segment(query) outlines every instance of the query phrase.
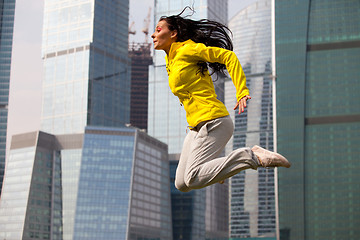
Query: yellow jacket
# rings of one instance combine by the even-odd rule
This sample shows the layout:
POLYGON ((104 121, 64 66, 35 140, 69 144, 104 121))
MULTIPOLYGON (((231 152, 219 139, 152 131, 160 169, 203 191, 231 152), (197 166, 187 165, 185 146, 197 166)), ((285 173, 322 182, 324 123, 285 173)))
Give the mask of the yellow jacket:
POLYGON ((246 95, 249 95, 249 91, 246 85, 246 78, 239 61, 234 52, 222 48, 214 47, 208 47, 201 43, 196 43, 191 40, 181 42, 174 42, 171 46, 168 56, 165 57, 166 61, 167 70, 169 78, 169 85, 173 94, 178 97, 186 112, 187 121, 190 127, 196 127, 200 122, 230 115, 222 102, 217 99, 213 83, 207 70, 205 74, 199 73, 198 61, 211 62, 218 62, 225 65, 236 88, 236 97, 238 101, 246 95))

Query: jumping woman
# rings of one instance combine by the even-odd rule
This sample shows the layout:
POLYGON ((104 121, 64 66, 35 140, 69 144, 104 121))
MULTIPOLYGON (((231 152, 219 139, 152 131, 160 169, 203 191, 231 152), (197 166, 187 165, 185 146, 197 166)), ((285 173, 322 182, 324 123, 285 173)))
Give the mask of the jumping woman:
POLYGON ((287 159, 280 154, 266 150, 256 145, 251 148, 238 148, 225 157, 218 157, 233 134, 234 126, 225 105, 217 99, 213 83, 208 70, 208 66, 215 72, 222 72, 227 69, 236 88, 236 97, 237 101, 234 110, 238 109, 239 114, 243 112, 247 105, 247 100, 251 99, 246 83, 246 79, 239 61, 233 51, 233 45, 228 33, 229 29, 223 24, 206 19, 197 21, 180 16, 184 11, 180 14, 160 18, 152 35, 155 50, 164 50, 166 54, 165 58, 169 80, 169 85, 173 94, 178 97, 186 112, 186 116, 190 131, 186 135, 176 172, 175 183, 176 188, 183 192, 187 192, 193 189, 200 189, 215 183, 221 182, 243 170, 251 168, 255 170, 259 167, 288 167, 292 166, 287 159))

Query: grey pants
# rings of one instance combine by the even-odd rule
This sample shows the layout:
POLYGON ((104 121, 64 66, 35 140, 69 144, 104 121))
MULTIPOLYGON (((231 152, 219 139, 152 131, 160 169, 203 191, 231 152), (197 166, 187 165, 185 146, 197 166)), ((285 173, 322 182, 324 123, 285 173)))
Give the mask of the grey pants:
POLYGON ((199 189, 226 179, 238 173, 243 170, 251 168, 256 170, 260 165, 256 155, 252 152, 250 148, 240 148, 235 150, 225 157, 217 158, 223 150, 233 133, 234 127, 231 117, 227 116, 209 121, 200 123, 197 127, 187 133, 176 172, 175 184, 176 188, 183 192, 187 192, 193 189, 199 189))

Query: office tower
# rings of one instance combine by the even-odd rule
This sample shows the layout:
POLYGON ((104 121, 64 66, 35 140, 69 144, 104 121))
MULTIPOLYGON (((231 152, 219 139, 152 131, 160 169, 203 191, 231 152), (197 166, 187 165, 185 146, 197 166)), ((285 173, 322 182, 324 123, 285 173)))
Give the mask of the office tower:
POLYGON ((92 0, 76 1, 64 1, 46 0, 44 12, 43 41, 44 74, 43 83, 43 104, 41 130, 54 134, 82 133, 85 127, 90 125, 99 126, 121 127, 130 121, 130 63, 128 56, 128 0, 121 0, 105 2, 92 0))
MULTIPOLYGON (((149 134, 168 144, 170 154, 176 154, 181 152, 182 144, 186 134, 186 129, 188 125, 186 119, 185 112, 178 99, 171 92, 169 88, 168 79, 165 63, 165 53, 162 51, 154 51, 154 63, 149 70, 149 103, 148 130, 149 134)), ((195 13, 189 18, 198 20, 205 18, 216 20, 225 24, 227 23, 227 0, 219 1, 214 0, 204 1, 178 0, 173 1, 163 0, 155 0, 154 21, 156 25, 161 16, 166 16, 178 14, 187 6, 194 7, 195 13)), ((191 10, 186 10, 183 16, 191 14, 191 10)))
POLYGON ((173 239, 205 239, 228 240, 228 204, 227 195, 228 197, 228 190, 227 183, 221 187, 216 187, 210 186, 206 191, 202 190, 191 191, 187 193, 181 192, 175 188, 175 174, 178 163, 179 155, 177 154, 169 154, 170 166, 170 175, 172 218, 173 234, 173 239))
POLYGON ((60 181, 61 168, 60 170, 61 161, 60 154, 53 150, 58 148, 55 140, 53 136, 45 133, 33 132, 20 135, 13 135, 4 182, 3 193, 0 202, 0 239, 15 239, 62 239, 61 208, 61 185, 60 181))
POLYGON ((13 30, 14 22, 15 4, 15 0, 0 0, 0 66, 1 70, 0 77, 0 195, 1 193, 5 168, 6 148, 7 123, 8 115, 9 89, 10 81, 11 60, 12 50, 13 30))
POLYGON ((148 85, 149 67, 152 63, 151 50, 151 44, 145 43, 132 43, 129 48, 129 56, 131 59, 131 89, 130 112, 130 124, 141 129, 147 130, 148 106, 148 85))
POLYGON ((87 174, 80 172, 74 232, 74 239, 172 239, 169 175, 169 169, 167 149, 167 145, 149 136, 140 130, 132 129, 124 129, 118 138, 111 132, 107 133, 100 129, 90 129, 86 131, 89 135, 85 140, 81 167, 87 174), (117 164, 113 162, 123 156, 123 160, 117 164), (103 157, 109 153, 112 157, 103 157), (97 223, 101 218, 102 224, 97 223))
MULTIPOLYGON (((229 22, 229 27, 233 34, 234 51, 238 57, 242 66, 247 79, 247 83, 252 99, 248 101, 247 107, 244 112, 239 115, 237 110, 229 112, 231 116, 235 121, 235 128, 233 137, 230 141, 226 149, 228 153, 234 149, 258 145, 270 150, 274 149, 273 148, 272 102, 271 37, 271 0, 259 0, 239 11, 229 22)), ((274 169, 258 168, 257 172, 251 169, 239 173, 231 178, 230 183, 230 238, 233 239, 276 239, 275 189, 274 188, 274 169)), ((229 110, 235 106, 236 100, 235 96, 236 92, 233 82, 230 80, 225 82, 225 97, 226 105, 229 110)))
POLYGON ((181 192, 175 188, 175 174, 178 163, 179 156, 176 156, 176 154, 169 154, 170 166, 170 177, 171 199, 172 216, 173 236, 173 240, 184 239, 205 239, 206 234, 205 231, 205 206, 204 202, 206 191, 202 190, 191 191, 187 193, 181 192))
POLYGON ((51 135, 43 132, 26 133, 14 136, 11 146, 9 162, 5 179, 4 192, 0 204, 0 239, 97 239, 101 240, 120 239, 171 239, 171 218, 169 182, 169 166, 167 156, 167 146, 143 132, 134 128, 119 128, 87 127, 84 134, 51 135), (83 157, 78 161, 80 155, 83 157))
POLYGON ((175 188, 175 174, 179 158, 179 154, 169 154, 170 166, 170 176, 171 198, 172 218, 173 236, 173 240, 184 239, 195 240, 199 239, 214 240, 228 240, 229 221, 228 218, 228 186, 227 182, 222 185, 219 184, 207 187, 206 189, 199 189, 185 193, 181 192, 175 188))
POLYGON ((222 184, 217 184, 210 186, 206 188, 206 194, 205 198, 206 203, 205 214, 205 240, 229 240, 229 190, 228 181, 224 181, 226 182, 222 184))
POLYGON ((359 175, 360 165, 359 159, 360 129, 360 86, 359 82, 360 70, 360 2, 355 0, 341 1, 314 1, 297 2, 275 1, 276 39, 277 115, 278 151, 284 154, 292 163, 292 168, 279 170, 279 201, 280 231, 281 239, 318 239, 352 239, 360 239, 360 211, 359 207, 360 199, 359 175))
MULTIPOLYGON (((168 79, 165 63, 165 53, 162 51, 154 51, 153 64, 149 69, 149 100, 148 123, 148 134, 168 144, 170 154, 177 156, 181 151, 188 125, 186 121, 185 112, 178 99, 171 92, 169 88, 168 79)), ((181 239, 183 233, 189 233, 185 239, 228 239, 228 192, 227 185, 217 184, 202 190, 196 190, 196 194, 191 192, 184 194, 173 188, 172 195, 172 202, 182 202, 176 210, 177 212, 188 211, 188 216, 191 221, 201 221, 196 223, 196 227, 182 224, 176 224, 184 220, 174 214, 173 225, 174 239, 181 239), (221 200, 215 195, 221 193, 223 198, 221 200), (202 228, 201 232, 205 235, 198 235, 198 230, 202 228), (192 209, 189 213, 188 209, 192 209)), ((155 0, 154 23, 156 24, 161 16, 166 16, 179 14, 186 6, 194 7, 195 13, 188 18, 199 20, 205 18, 218 21, 227 24, 227 10, 228 4, 227 0, 220 1, 216 0, 201 1, 181 0, 170 1, 166 0, 155 0)), ((221 91, 221 85, 224 81, 220 77, 213 83, 217 88, 219 96, 223 95, 221 91)), ((176 161, 179 159, 170 158, 175 161, 171 165, 173 169, 171 177, 175 176, 176 161)), ((184 16, 193 14, 188 8, 183 15, 184 16)))
POLYGON ((127 33, 128 1, 62 1, 46 0, 45 5, 43 51, 45 73, 43 87, 44 91, 42 121, 42 128, 48 132, 25 133, 14 137, 11 146, 10 156, 4 181, 4 194, 0 203, 0 238, 11 239, 62 239, 66 240, 85 239, 109 240, 114 239, 161 239, 172 240, 171 222, 169 168, 167 156, 167 146, 138 129, 122 127, 129 121, 130 86, 129 79, 127 33))

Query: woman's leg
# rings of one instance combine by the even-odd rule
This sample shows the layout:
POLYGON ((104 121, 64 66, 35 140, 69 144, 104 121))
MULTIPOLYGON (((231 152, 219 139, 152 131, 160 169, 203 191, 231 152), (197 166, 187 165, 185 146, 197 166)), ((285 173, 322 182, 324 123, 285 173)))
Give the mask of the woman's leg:
POLYGON ((233 133, 233 124, 231 118, 229 116, 212 120, 206 123, 197 131, 193 130, 189 132, 185 139, 176 175, 176 187, 181 191, 188 191, 205 187, 230 177, 243 170, 250 168, 257 169, 259 162, 257 158, 249 148, 244 148, 238 149, 232 152, 226 157, 217 158, 223 150, 233 133))
POLYGON ((194 141, 196 137, 197 133, 196 131, 190 130, 185 137, 183 145, 182 150, 178 164, 176 171, 175 182, 175 187, 179 190, 183 192, 187 192, 191 190, 185 183, 184 180, 184 176, 187 163, 190 153, 192 144, 194 141))

